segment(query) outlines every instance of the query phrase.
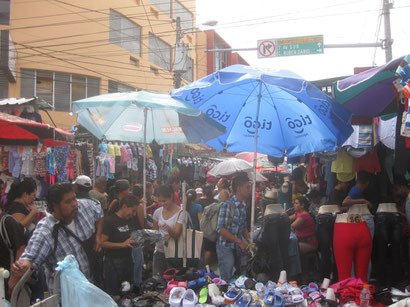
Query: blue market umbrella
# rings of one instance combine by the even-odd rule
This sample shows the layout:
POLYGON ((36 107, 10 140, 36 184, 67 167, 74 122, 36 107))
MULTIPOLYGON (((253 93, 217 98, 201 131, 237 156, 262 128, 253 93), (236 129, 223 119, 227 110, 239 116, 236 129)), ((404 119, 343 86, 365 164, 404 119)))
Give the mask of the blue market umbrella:
POLYGON ((225 127, 206 116, 198 109, 185 102, 173 98, 169 95, 144 91, 137 92, 115 93, 100 95, 73 102, 73 112, 78 114, 77 121, 99 139, 105 139, 109 141, 140 142, 150 143, 155 140, 159 144, 182 143, 198 143, 202 141, 207 141, 225 132, 225 127))
MULTIPOLYGON (((105 139, 109 141, 138 142, 146 144, 155 140, 158 144, 183 143, 198 143, 202 141, 207 141, 224 133, 225 127, 211 119, 198 109, 187 103, 173 98, 167 94, 155 93, 145 91, 114 93, 96 96, 73 102, 73 112, 78 114, 77 121, 99 139, 105 139)), ((144 152, 144 167, 143 171, 144 189, 144 208, 145 210, 146 156, 144 152)))
MULTIPOLYGON (((231 152, 251 151, 255 153, 254 164, 254 174, 256 174, 256 152, 278 157, 282 157, 285 153, 289 158, 317 151, 333 151, 337 146, 341 146, 353 131, 350 124, 351 113, 338 104, 330 97, 311 84, 292 72, 282 70, 273 71, 257 69, 242 65, 233 65, 171 92, 172 96, 185 101, 201 110, 227 128, 226 133, 205 143, 219 150, 225 149, 231 152)), ((252 210, 252 225, 253 230, 254 210, 252 210)), ((255 193, 255 184, 253 189, 253 199, 255 193)), ((252 207, 256 206, 252 200, 252 207)))

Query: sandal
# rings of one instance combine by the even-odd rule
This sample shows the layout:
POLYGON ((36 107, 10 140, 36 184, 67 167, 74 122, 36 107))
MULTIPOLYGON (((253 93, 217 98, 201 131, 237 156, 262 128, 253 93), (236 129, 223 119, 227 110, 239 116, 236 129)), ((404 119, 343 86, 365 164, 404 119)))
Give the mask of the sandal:
POLYGON ((228 301, 232 302, 236 300, 242 296, 243 295, 243 291, 240 289, 235 287, 232 287, 224 294, 224 298, 228 301))
POLYGON ((214 283, 218 286, 227 285, 227 284, 223 279, 216 277, 218 278, 215 278, 211 281, 214 283))
POLYGON ((188 283, 188 288, 191 289, 196 290, 201 288, 211 283, 212 283, 212 281, 208 275, 207 277, 203 277, 196 280, 190 281, 188 283))
POLYGON ((178 270, 174 268, 169 268, 171 269, 167 269, 163 274, 163 278, 168 279, 172 279, 177 272, 178 274, 178 270))
POLYGON ((312 282, 313 283, 309 283, 308 290, 308 294, 312 293, 313 292, 319 292, 319 290, 320 290, 318 285, 317 284, 312 282))
POLYGON ((208 298, 208 287, 204 287, 200 290, 199 295, 199 301, 197 301, 201 304, 205 304, 207 302, 208 298))
POLYGON ((239 306, 240 307, 245 306, 243 307, 248 306, 252 303, 253 299, 251 294, 247 293, 245 293, 235 302, 235 306, 239 306))
POLYGON ((293 304, 298 304, 303 302, 304 300, 304 296, 302 291, 298 288, 294 288, 289 290, 288 294, 292 303, 293 304))

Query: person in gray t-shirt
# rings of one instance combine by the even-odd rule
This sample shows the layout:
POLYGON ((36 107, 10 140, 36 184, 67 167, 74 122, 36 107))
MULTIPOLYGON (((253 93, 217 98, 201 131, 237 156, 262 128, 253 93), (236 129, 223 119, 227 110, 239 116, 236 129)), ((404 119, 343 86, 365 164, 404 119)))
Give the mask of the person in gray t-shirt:
POLYGON ((107 179, 104 177, 98 177, 95 181, 94 187, 89 193, 90 195, 99 201, 104 211, 106 211, 108 207, 108 201, 107 197, 106 192, 107 179))

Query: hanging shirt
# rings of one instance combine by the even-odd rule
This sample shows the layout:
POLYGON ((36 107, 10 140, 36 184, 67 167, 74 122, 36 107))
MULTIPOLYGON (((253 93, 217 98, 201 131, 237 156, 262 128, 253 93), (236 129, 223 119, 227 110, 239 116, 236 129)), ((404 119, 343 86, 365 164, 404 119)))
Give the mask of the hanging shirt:
POLYGON ((381 169, 379 160, 376 149, 374 150, 369 154, 360 158, 357 158, 355 162, 355 172, 365 171, 370 173, 374 173, 381 172, 381 169))
POLYGON ((32 148, 25 148, 22 154, 21 153, 22 159, 22 163, 21 174, 24 176, 29 176, 33 175, 34 167, 34 162, 33 153, 31 149, 32 148))
POLYGON ((9 165, 9 170, 13 177, 18 178, 19 178, 21 172, 22 162, 22 158, 20 153, 19 152, 17 147, 11 147, 9 151, 9 160, 8 167, 9 165))
POLYGON ((108 149, 106 150, 108 150, 108 154, 109 154, 113 157, 115 157, 115 154, 114 145, 110 144, 107 145, 108 149))

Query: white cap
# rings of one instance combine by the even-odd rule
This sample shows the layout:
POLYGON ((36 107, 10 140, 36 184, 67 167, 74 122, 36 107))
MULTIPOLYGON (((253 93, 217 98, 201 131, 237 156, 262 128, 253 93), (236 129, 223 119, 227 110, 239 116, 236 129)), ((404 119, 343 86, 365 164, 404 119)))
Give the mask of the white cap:
POLYGON ((195 190, 196 194, 203 194, 203 192, 202 188, 196 188, 195 190))
POLYGON ((92 187, 92 182, 89 176, 81 175, 77 177, 73 183, 73 184, 77 184, 86 187, 92 187))

